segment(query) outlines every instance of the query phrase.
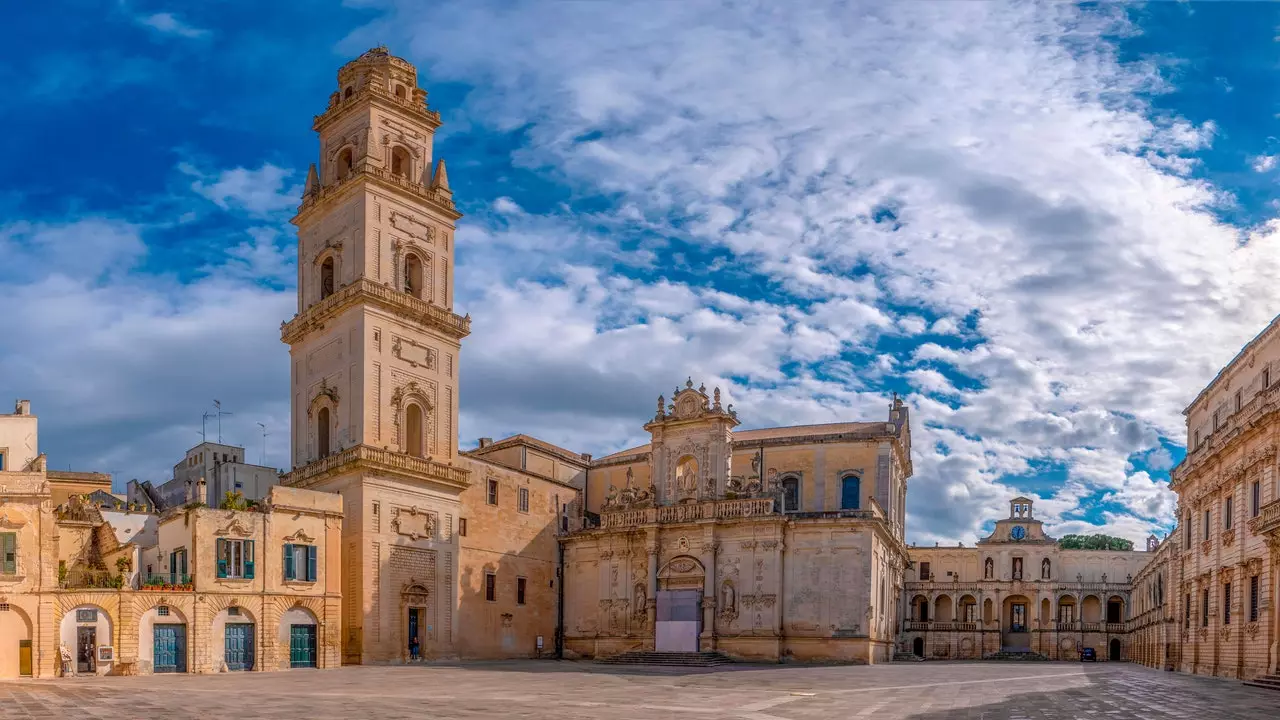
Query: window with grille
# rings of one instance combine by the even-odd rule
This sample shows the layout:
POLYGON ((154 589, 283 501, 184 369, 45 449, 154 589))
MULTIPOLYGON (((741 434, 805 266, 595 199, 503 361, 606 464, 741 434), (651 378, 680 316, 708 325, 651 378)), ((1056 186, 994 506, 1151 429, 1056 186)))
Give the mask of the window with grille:
POLYGON ((1259 601, 1259 576, 1255 576, 1250 577, 1249 592, 1249 622, 1257 622, 1259 615, 1258 599, 1259 601))
POLYGON ((498 481, 495 479, 489 479, 487 485, 487 504, 492 505, 498 505, 498 481))
POLYGON ((467 520, 464 518, 459 518, 458 523, 458 535, 465 537, 467 534, 467 520))
POLYGON ((157 616, 170 616, 170 607, 162 605, 157 607, 157 616))
POLYGON ((1223 621, 1224 625, 1229 625, 1231 620, 1231 583, 1225 583, 1223 590, 1223 621))
POLYGON ((525 513, 529 513, 529 492, 528 488, 520 488, 518 495, 518 512, 525 513))
POLYGON ((520 577, 517 580, 516 595, 517 605, 524 605, 526 597, 526 578, 520 577))
POLYGON ((1229 497, 1226 500, 1224 510, 1224 529, 1230 530, 1232 526, 1233 508, 1233 498, 1229 497))
POLYGON ((0 612, 6 612, 10 611, 10 605, 7 603, 0 603, 0 612))
POLYGON ((921 562, 919 565, 919 579, 923 581, 930 579, 930 562, 921 562))
POLYGON ((1209 623, 1209 614, 1210 592, 1207 588, 1202 591, 1202 615, 1201 613, 1202 626, 1208 627, 1209 623))
POLYGON ((1185 594, 1184 615, 1184 627, 1189 629, 1191 620, 1191 594, 1185 594))
POLYGON ((76 609, 76 623, 96 623, 98 619, 98 612, 96 608, 90 608, 86 609, 76 609))
POLYGON ((1211 514, 1210 510, 1205 510, 1203 520, 1203 530, 1204 540, 1209 540, 1211 530, 1210 526, 1211 520, 1211 514))
POLYGON ((485 573, 485 600, 491 602, 496 601, 496 576, 491 573, 485 573))
POLYGON ((241 609, 237 606, 228 607, 227 612, 229 616, 241 616, 241 609))
POLYGON ((1251 517, 1257 517, 1260 513, 1260 481, 1256 481, 1252 483, 1251 492, 1251 517))

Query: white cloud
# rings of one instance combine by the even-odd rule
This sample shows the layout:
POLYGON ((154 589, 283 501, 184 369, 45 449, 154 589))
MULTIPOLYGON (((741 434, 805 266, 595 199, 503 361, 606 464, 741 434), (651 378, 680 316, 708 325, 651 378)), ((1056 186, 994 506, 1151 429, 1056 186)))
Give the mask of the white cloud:
POLYGON ((1262 154, 1251 159, 1251 166, 1254 171, 1261 173, 1268 172, 1274 169, 1280 160, 1280 156, 1262 154))
POLYGON ((178 167, 179 171, 196 179, 191 184, 192 190, 224 209, 242 210, 256 217, 265 217, 295 209, 300 202, 303 188, 301 184, 288 185, 287 180, 293 175, 292 171, 267 163, 255 170, 241 167, 223 170, 211 175, 207 174, 192 164, 183 162, 178 167))
MULTIPOLYGON (((466 115, 501 129, 528 127, 518 159, 531 167, 554 167, 575 186, 609 193, 668 237, 721 249, 798 298, 865 306, 852 323, 773 325, 758 344, 742 339, 756 359, 735 394, 752 403, 750 422, 858 413, 869 390, 839 354, 865 336, 868 312, 900 317, 903 305, 946 318, 977 318, 969 350, 935 349, 952 367, 909 376, 939 389, 948 373, 959 372, 982 388, 963 393, 958 410, 915 396, 917 459, 911 502, 913 534, 972 538, 1013 489, 1000 480, 1042 462, 1065 464, 1078 489, 1058 502, 1078 504, 1098 489, 1125 487, 1127 457, 1155 448, 1159 436, 1182 440, 1181 408, 1279 305, 1275 236, 1261 231, 1240 247, 1236 231, 1204 210, 1223 201, 1219 190, 1187 174, 1216 131, 1149 110, 1140 93, 1166 85, 1149 63, 1120 64, 1107 38, 1126 29, 1123 10, 1047 4, 985 5, 949 3, 871 4, 848 8, 809 5, 778 23, 768 7, 574 5, 494 14, 482 2, 423 11, 405 1, 348 41, 354 51, 371 36, 397 31, 428 77, 475 83, 466 115), (777 362, 798 356, 840 382, 780 376, 777 362), (854 268, 871 268, 872 295, 851 285, 854 268), (486 52, 464 40, 482 32, 504 51, 486 52), (660 218, 693 214, 702 222, 663 226, 660 218)), ((684 374, 689 363, 724 376, 733 358, 675 353, 649 333, 673 326, 650 319, 609 331, 611 342, 628 341, 627 357, 661 357, 668 374, 684 374)), ((566 415, 521 428, 585 441, 605 435, 566 415)), ((1155 485, 1139 497, 1115 496, 1134 518, 1168 505, 1169 492, 1155 485)), ((626 307, 573 304, 583 329, 611 325, 626 307)), ((541 288, 510 289, 508 308, 535 306, 541 288)), ((604 341, 594 329, 575 349, 590 358, 604 341)), ((955 320, 935 324, 940 335, 958 331, 955 320)), ((776 299, 780 317, 796 315, 776 299)), ((519 383, 538 383, 531 371, 519 383)))
POLYGON ((195 27, 184 22, 170 12, 161 12, 137 17, 136 21, 140 24, 150 28, 162 34, 172 35, 191 39, 204 37, 210 34, 210 30, 195 27))

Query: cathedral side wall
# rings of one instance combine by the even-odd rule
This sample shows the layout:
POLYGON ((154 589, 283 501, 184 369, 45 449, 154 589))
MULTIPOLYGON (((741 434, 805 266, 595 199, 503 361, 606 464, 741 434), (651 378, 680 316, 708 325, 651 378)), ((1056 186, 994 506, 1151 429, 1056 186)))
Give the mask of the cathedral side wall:
POLYGON ((467 536, 459 538, 460 556, 457 590, 459 627, 464 628, 456 644, 457 653, 464 658, 536 657, 553 653, 557 619, 559 546, 556 537, 558 506, 573 497, 574 489, 498 465, 463 456, 461 463, 472 471, 473 484, 460 496, 467 523, 467 536), (496 504, 489 504, 489 481, 497 482, 496 504), (488 576, 493 577, 493 596, 487 595, 488 576), (521 501, 521 491, 527 493, 527 504, 521 501), (543 643, 540 651, 537 642, 540 636, 543 643))

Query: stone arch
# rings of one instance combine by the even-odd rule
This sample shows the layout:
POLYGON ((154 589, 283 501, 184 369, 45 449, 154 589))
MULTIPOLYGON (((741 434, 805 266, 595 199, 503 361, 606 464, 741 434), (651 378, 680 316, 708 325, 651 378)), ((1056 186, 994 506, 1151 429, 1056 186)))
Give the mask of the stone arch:
POLYGON ((412 159, 413 155, 410 150, 401 144, 396 143, 391 145, 388 151, 389 163, 389 168, 392 175, 407 179, 412 177, 412 159))
POLYGON ((1038 619, 1041 627, 1047 627, 1052 621, 1052 602, 1047 598, 1041 599, 1039 615, 1038 619))
POLYGON ((425 435, 424 430, 425 426, 424 411, 419 403, 411 401, 405 405, 405 452, 416 457, 425 457, 425 435))
POLYGON ((394 86, 393 93, 396 98, 402 100, 407 100, 407 91, 404 85, 397 82, 394 86))
POLYGON ((334 168, 332 178, 333 181, 340 182, 350 177, 354 174, 354 162, 356 149, 353 144, 347 144, 337 150, 334 154, 334 168))
POLYGON ((315 257, 312 272, 315 290, 313 296, 315 302, 325 299, 336 292, 339 286, 341 275, 341 243, 323 248, 315 257))
POLYGON ((319 459, 331 454, 337 450, 338 420, 339 416, 338 409, 339 397, 335 388, 329 386, 323 380, 321 386, 307 407, 308 427, 308 434, 313 452, 313 459, 319 459))
POLYGON ((687 589, 698 589, 703 587, 705 576, 705 570, 703 564, 696 558, 686 555, 681 555, 671 559, 662 567, 658 574, 659 588, 664 590, 687 589))
POLYGON ((984 624, 991 624, 994 620, 994 604, 992 598, 986 598, 983 602, 983 614, 982 618, 984 624))
POLYGON ((1112 594, 1107 598, 1106 607, 1106 614, 1105 621, 1109 623, 1123 623, 1126 617, 1127 599, 1121 596, 1112 594))
POLYGON ((154 595, 150 597, 139 597, 134 604, 136 621, 136 633, 134 639, 138 645, 132 651, 132 655, 143 673, 154 672, 155 651, 155 625, 181 625, 186 628, 185 633, 186 644, 183 656, 178 666, 188 672, 191 668, 190 654, 192 646, 193 627, 191 619, 181 605, 166 597, 154 595), (160 607, 167 607, 167 615, 160 615, 160 607))
MULTIPOLYGON (((34 641, 33 634, 34 626, 28 613, 16 604, 10 604, 9 609, 0 613, 0 637, 3 643, 0 647, 0 680, 20 677, 19 643, 23 641, 34 641)), ((31 673, 36 674, 34 651, 33 651, 31 673)))
POLYGON ((801 476, 794 473, 786 473, 778 478, 778 487, 781 492, 781 501, 784 512, 797 512, 801 509, 803 500, 802 496, 803 484, 801 476))
POLYGON ((404 255, 403 282, 402 288, 407 294, 420 299, 425 299, 423 296, 429 274, 427 269, 429 265, 422 252, 414 250, 407 250, 404 255))
POLYGON ((1103 621, 1103 612, 1102 603, 1099 597, 1095 594, 1087 594, 1080 600, 1080 621, 1090 623, 1099 623, 1103 621))
POLYGON ((1061 623, 1067 623, 1079 621, 1079 608, 1075 596, 1069 593, 1059 594, 1057 601, 1057 621, 1061 623))
POLYGON ((931 604, 928 598, 922 594, 917 594, 911 600, 910 605, 912 609, 911 615, 911 619, 918 622, 927 622, 931 620, 930 608, 931 604))
POLYGON ((60 598, 60 614, 58 640, 60 645, 66 646, 72 657, 72 667, 77 674, 83 673, 104 674, 110 671, 114 661, 99 661, 98 648, 116 646, 115 632, 118 627, 116 616, 107 605, 113 605, 118 612, 118 603, 102 603, 103 598, 83 593, 75 593, 60 598), (94 633, 91 646, 80 644, 81 628, 92 629, 94 633), (81 620, 79 611, 96 610, 92 621, 81 620))
POLYGON ((220 672, 227 670, 225 643, 228 625, 238 625, 249 624, 251 628, 248 633, 253 643, 253 652, 249 654, 249 665, 246 670, 257 670, 264 652, 271 648, 262 648, 259 639, 262 634, 262 620, 251 604, 236 596, 207 596, 208 610, 211 616, 209 652, 213 671, 220 672))
MULTIPOLYGON (((272 611, 271 625, 275 628, 273 646, 277 651, 274 661, 275 666, 281 669, 293 668, 292 645, 293 626, 312 626, 314 638, 314 655, 311 665, 303 663, 298 667, 324 667, 322 648, 324 644, 323 604, 314 598, 294 597, 296 598, 277 598, 272 611)), ((270 636, 271 628, 264 628, 264 635, 270 636)), ((267 658, 267 662, 271 662, 273 658, 267 658)))
POLYGON ((421 424, 419 432, 421 433, 421 457, 425 457, 434 451, 435 439, 434 407, 427 395, 426 390, 416 381, 411 381, 393 391, 391 401, 396 446, 399 451, 411 455, 410 433, 408 412, 415 404, 421 412, 421 424))
POLYGON ((961 596, 958 602, 957 615, 960 622, 976 622, 980 619, 977 610, 977 602, 974 596, 970 594, 966 594, 961 596))
POLYGON ((952 600, 949 595, 944 593, 937 596, 934 601, 934 619, 939 621, 948 622, 952 620, 954 616, 954 608, 952 600))
MULTIPOLYGON (((430 302, 434 299, 433 281, 434 255, 425 248, 412 240, 393 238, 392 243, 392 272, 395 288, 420 299, 430 302), (410 258, 416 258, 418 269, 411 267, 410 258)), ((434 228, 428 228, 427 242, 431 242, 434 234, 434 228)))

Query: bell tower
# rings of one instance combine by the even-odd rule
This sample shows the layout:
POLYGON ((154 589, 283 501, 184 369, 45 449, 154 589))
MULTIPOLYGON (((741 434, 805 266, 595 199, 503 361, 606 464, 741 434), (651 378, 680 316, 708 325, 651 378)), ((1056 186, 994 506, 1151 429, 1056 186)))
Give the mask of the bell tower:
POLYGON ((292 467, 285 484, 343 494, 344 663, 399 660, 408 646, 391 583, 419 588, 423 606, 415 609, 423 655, 446 651, 451 640, 452 568, 458 551, 453 527, 470 471, 459 465, 457 436, 459 352, 471 320, 453 313, 454 230, 458 219, 443 160, 433 161, 433 133, 442 124, 439 113, 428 108, 413 65, 379 46, 341 67, 326 109, 312 123, 319 136, 319 162, 310 166, 301 205, 292 221, 298 230, 298 313, 282 326, 282 340, 291 347, 292 467), (392 579, 380 570, 389 563, 410 574, 392 579))

